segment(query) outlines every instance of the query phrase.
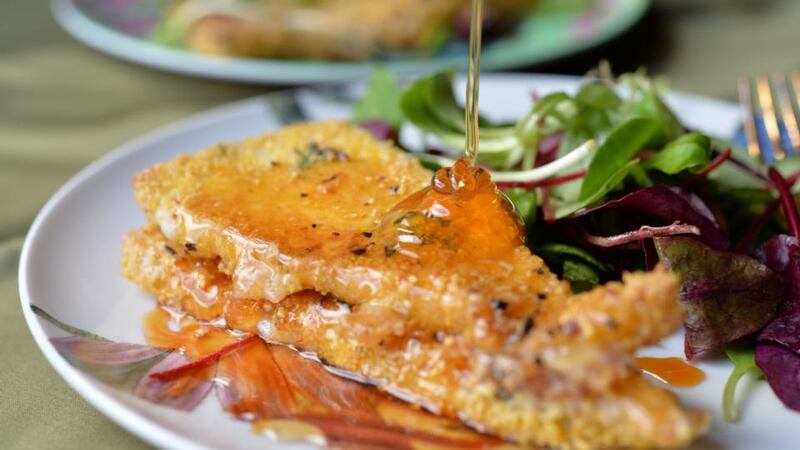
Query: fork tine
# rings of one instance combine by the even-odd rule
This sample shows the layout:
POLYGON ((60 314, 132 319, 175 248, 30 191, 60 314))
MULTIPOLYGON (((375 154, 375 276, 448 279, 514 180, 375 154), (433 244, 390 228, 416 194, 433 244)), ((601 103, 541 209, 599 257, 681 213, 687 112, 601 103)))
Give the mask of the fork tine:
POLYGON ((752 90, 750 81, 748 77, 740 77, 738 84, 739 96, 740 104, 745 113, 744 128, 748 152, 753 158, 762 160, 762 156, 755 125, 754 111, 754 104, 752 98, 752 90))
POLYGON ((761 75, 756 77, 756 81, 757 95, 760 107, 765 130, 775 159, 780 160, 784 159, 785 153, 781 143, 780 132, 775 106, 775 102, 770 81, 767 76, 761 75))
POLYGON ((777 108, 780 112, 781 125, 784 127, 781 130, 781 138, 787 138, 784 142, 784 148, 795 153, 800 149, 800 128, 798 128, 798 123, 796 114, 797 104, 797 98, 791 93, 786 74, 780 72, 773 75, 772 79, 777 102, 778 104, 777 108))

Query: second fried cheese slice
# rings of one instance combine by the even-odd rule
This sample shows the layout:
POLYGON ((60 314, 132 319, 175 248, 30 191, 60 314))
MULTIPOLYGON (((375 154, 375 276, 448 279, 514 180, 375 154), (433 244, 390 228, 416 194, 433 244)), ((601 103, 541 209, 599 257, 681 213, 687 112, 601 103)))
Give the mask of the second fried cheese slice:
MULTIPOLYGON (((481 254, 479 247, 457 239, 429 250, 430 260, 414 259, 379 240, 382 223, 397 204, 430 184, 432 173, 419 165, 418 161, 387 142, 379 142, 356 126, 339 121, 290 126, 272 134, 230 145, 222 145, 151 168, 136 176, 135 189, 138 202, 171 242, 202 258, 220 258, 220 269, 232 278, 235 296, 277 302, 291 294, 309 289, 331 294, 351 304, 363 304, 401 319, 379 324, 388 334, 405 335, 410 327, 437 332, 467 331, 487 345, 500 345, 538 311, 541 303, 531 299, 559 299, 571 295, 568 285, 555 277, 538 257, 531 254, 521 241, 501 236, 481 236, 505 245, 502 252, 481 254), (491 330, 496 305, 503 305, 508 320, 501 321, 502 330, 491 330), (463 248, 473 249, 464 255, 463 248)), ((488 201, 486 215, 474 214, 473 222, 493 221, 493 204, 488 201)), ((415 218, 403 216, 392 219, 392 225, 415 218)))

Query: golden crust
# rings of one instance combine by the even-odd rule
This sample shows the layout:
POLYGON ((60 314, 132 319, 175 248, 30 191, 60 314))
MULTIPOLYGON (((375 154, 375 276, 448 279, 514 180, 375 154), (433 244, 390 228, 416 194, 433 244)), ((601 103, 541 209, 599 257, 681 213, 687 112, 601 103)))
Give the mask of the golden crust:
MULTIPOLYGON (((166 250, 167 242, 154 227, 148 227, 127 236, 124 246, 125 275, 151 293, 162 303, 207 319, 220 309, 229 326, 303 349, 315 353, 332 365, 370 378, 389 391, 416 400, 441 413, 456 416, 520 443, 561 448, 673 448, 685 445, 709 427, 706 413, 682 409, 672 394, 649 383, 628 364, 616 367, 621 373, 602 390, 565 390, 552 386, 536 393, 524 390, 507 391, 483 357, 475 357, 457 336, 414 334, 391 341, 376 343, 366 330, 373 319, 369 310, 357 305, 347 305, 331 297, 308 291, 295 294, 277 304, 256 300, 236 299, 225 276, 215 271, 215 264, 198 260, 185 253, 166 250), (219 303, 197 302, 195 280, 215 280, 219 303)), ((663 304, 676 288, 674 277, 659 269, 654 273, 626 275, 624 283, 615 283, 586 294, 562 300, 563 309, 552 308, 553 318, 543 317, 543 328, 532 332, 526 344, 537 353, 543 344, 559 354, 558 349, 591 348, 620 341, 619 352, 633 351, 638 344, 656 338, 663 332, 636 328, 640 313, 646 309, 664 311, 663 304), (583 345, 567 345, 564 341, 545 342, 549 327, 561 323, 567 317, 577 322, 582 333, 562 335, 583 345), (593 322, 612 306, 618 326, 612 328, 593 322), (663 297, 647 290, 648 286, 667 290, 663 297)), ((660 317, 666 322, 674 321, 669 317, 660 317)), ((551 375, 546 368, 540 374, 551 375)))

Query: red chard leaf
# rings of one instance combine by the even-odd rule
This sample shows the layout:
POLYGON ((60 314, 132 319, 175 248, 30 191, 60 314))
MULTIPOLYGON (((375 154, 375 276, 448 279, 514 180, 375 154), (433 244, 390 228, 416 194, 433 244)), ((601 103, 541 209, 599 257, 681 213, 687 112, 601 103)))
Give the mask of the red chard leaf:
POLYGON ((757 365, 763 373, 772 389, 782 402, 789 408, 800 412, 800 312, 781 317, 772 322, 760 335, 755 350, 755 360, 757 365))
POLYGON ((783 312, 787 314, 800 312, 800 239, 787 235, 775 235, 764 243, 760 248, 756 250, 755 256, 764 264, 782 277, 786 292, 783 308, 783 312))
POLYGON ((388 140, 397 141, 397 130, 392 125, 387 122, 376 120, 371 120, 359 124, 360 127, 367 131, 379 140, 388 140))
POLYGON ((755 259, 745 255, 716 250, 691 238, 679 237, 655 238, 656 248, 661 261, 681 278, 680 300, 686 311, 685 324, 686 334, 685 351, 688 359, 698 358, 720 349, 724 344, 759 331, 773 319, 783 300, 783 290, 778 275, 755 259))
POLYGON ((800 313, 795 313, 780 317, 776 319, 766 327, 758 337, 758 342, 770 342, 782 345, 800 354, 800 313))
POLYGON ((728 249, 729 242, 719 229, 707 207, 699 198, 690 194, 679 193, 663 185, 655 185, 629 194, 623 197, 579 213, 582 216, 599 210, 616 209, 634 211, 663 222, 664 225, 676 222, 696 226, 701 232, 700 238, 711 247, 718 250, 728 249))
POLYGON ((756 363, 772 389, 778 397, 787 407, 796 411, 800 411, 800 357, 794 352, 780 345, 769 343, 757 344, 755 355, 756 363))

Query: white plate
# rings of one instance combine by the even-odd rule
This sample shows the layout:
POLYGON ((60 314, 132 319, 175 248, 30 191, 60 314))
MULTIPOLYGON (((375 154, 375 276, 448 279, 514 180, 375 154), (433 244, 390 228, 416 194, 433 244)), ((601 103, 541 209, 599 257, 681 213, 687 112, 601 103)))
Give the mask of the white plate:
MULTIPOLYGON (((170 160, 180 152, 193 152, 221 141, 235 140, 278 128, 283 122, 304 115, 312 120, 347 116, 349 107, 315 91, 304 90, 269 95, 227 105, 160 129, 119 148, 87 167, 57 192, 40 213, 29 232, 21 255, 19 284, 25 317, 40 348, 63 379, 100 411, 139 437, 162 448, 297 448, 272 442, 252 434, 247 424, 231 419, 214 400, 207 399, 196 411, 186 414, 148 403, 111 388, 70 366, 47 340, 64 334, 32 313, 29 304, 35 304, 65 322, 118 341, 144 343, 141 327, 143 317, 153 306, 153 300, 119 275, 120 239, 129 230, 144 224, 145 218, 134 203, 130 178, 138 171, 159 162, 170 160)), ((796 432, 800 427, 800 415, 786 410, 764 383, 751 383, 741 424, 729 425, 720 420, 721 393, 731 365, 726 361, 718 360, 699 364, 709 378, 697 388, 676 391, 686 404, 711 409, 715 418, 711 434, 695 448, 784 449, 796 442, 796 432)), ((529 108, 529 91, 544 93, 558 89, 575 89, 577 79, 550 76, 486 75, 482 85, 482 108, 491 118, 511 120, 520 116, 529 108)), ((734 105, 706 98, 674 93, 667 98, 687 125, 724 138, 735 134, 742 117, 734 105)), ((650 355, 682 356, 682 335, 675 335, 660 347, 647 350, 650 355)))
MULTIPOLYGON (((295 84, 360 80, 366 78, 378 65, 387 67, 398 74, 421 74, 466 65, 466 46, 463 41, 451 40, 435 55, 417 55, 409 52, 387 56, 380 60, 349 62, 218 57, 195 53, 154 42, 149 37, 171 2, 162 0, 50 0, 55 19, 69 34, 89 46, 106 53, 132 62, 167 71, 210 78, 270 84, 295 84)), ((650 5, 650 0, 595 0, 588 9, 545 13, 535 11, 522 18, 518 27, 511 34, 486 44, 481 58, 484 70, 502 70, 541 63, 574 54, 605 42, 626 31, 640 20, 650 5)))

